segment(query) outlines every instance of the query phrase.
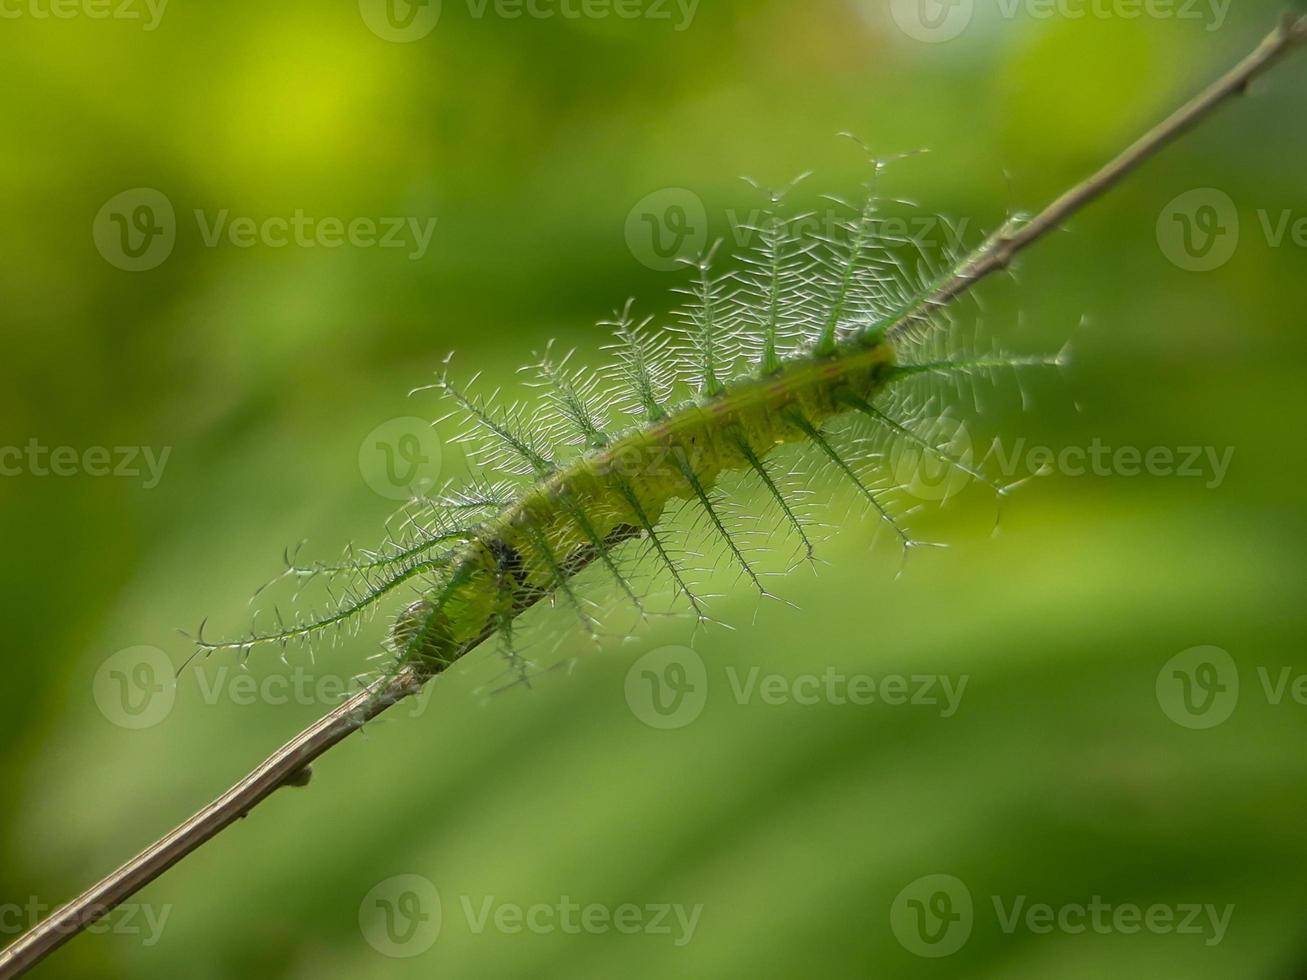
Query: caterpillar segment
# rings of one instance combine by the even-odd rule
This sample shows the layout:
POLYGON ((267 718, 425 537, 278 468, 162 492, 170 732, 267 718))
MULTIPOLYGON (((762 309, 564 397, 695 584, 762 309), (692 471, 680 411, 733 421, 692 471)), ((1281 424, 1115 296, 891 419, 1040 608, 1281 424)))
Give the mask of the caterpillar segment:
MULTIPOLYGON (((893 346, 879 342, 836 358, 817 358, 793 363, 776 376, 731 387, 715 398, 694 403, 653 426, 627 436, 534 484, 520 501, 489 522, 455 560, 453 577, 461 580, 436 610, 422 601, 409 608, 394 629, 406 641, 419 631, 414 647, 423 657, 442 669, 469 649, 469 641, 487 636, 503 618, 505 603, 511 611, 525 609, 546 596, 561 593, 579 614, 588 633, 595 625, 570 583, 577 569, 599 559, 620 578, 611 554, 616 545, 643 531, 650 535, 673 500, 698 501, 760 592, 766 592, 713 506, 709 494, 725 472, 756 471, 773 451, 788 443, 818 441, 836 460, 841 458, 815 427, 851 410, 846 397, 873 400, 896 373, 893 346), (506 586, 505 567, 512 569, 506 586)), ((859 481, 860 487, 892 523, 876 497, 859 481)))

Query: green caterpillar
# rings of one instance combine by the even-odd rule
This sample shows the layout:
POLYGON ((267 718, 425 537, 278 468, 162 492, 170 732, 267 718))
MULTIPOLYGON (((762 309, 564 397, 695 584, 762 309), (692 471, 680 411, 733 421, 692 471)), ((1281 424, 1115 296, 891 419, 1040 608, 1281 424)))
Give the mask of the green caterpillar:
POLYGON ((677 503, 702 508, 708 527, 759 594, 770 595, 722 513, 718 499, 724 474, 750 474, 765 490, 809 559, 815 553, 808 527, 778 479, 769 458, 785 444, 805 444, 853 486, 906 551, 918 544, 892 513, 885 492, 860 475, 860 449, 841 450, 829 430, 834 421, 850 414, 1004 494, 981 471, 920 436, 898 412, 897 390, 916 378, 983 374, 1002 368, 1061 363, 1061 358, 1023 358, 997 352, 940 358, 935 342, 951 325, 931 297, 967 267, 968 256, 955 251, 933 256, 922 244, 886 235, 874 177, 864 202, 839 223, 835 237, 801 233, 806 215, 783 215, 781 193, 773 195, 740 270, 715 278, 711 254, 690 266, 695 276, 674 331, 658 335, 631 318, 630 305, 614 319, 616 363, 605 373, 587 375, 547 352, 531 369, 544 396, 544 409, 530 416, 522 406, 501 410, 449 379, 447 365, 433 386, 468 418, 481 465, 508 478, 445 491, 408 508, 387 549, 328 565, 301 567, 288 560, 288 574, 301 578, 350 576, 348 593, 322 614, 234 641, 198 643, 203 652, 304 640, 354 623, 403 586, 414 586, 420 597, 400 612, 389 633, 394 666, 415 662, 435 674, 496 633, 514 670, 525 678, 527 662, 517 653, 513 630, 520 613, 548 596, 568 602, 592 635, 598 626, 572 583, 582 568, 599 564, 638 608, 642 599, 624 570, 625 550, 640 541, 702 621, 707 618, 703 601, 691 588, 669 540, 666 517, 677 503), (611 419, 639 419, 615 432, 611 419))

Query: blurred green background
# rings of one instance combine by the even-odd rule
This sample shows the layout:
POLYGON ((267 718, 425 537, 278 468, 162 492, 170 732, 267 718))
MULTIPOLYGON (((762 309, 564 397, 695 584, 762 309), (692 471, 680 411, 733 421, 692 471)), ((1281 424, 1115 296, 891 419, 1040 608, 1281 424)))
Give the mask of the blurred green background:
MULTIPOLYGON (((800 610, 757 602, 723 575, 717 612, 735 631, 664 621, 525 690, 479 695, 499 667, 485 650, 442 679, 420 710, 402 709, 330 753, 309 790, 286 791, 151 887, 101 935, 80 937, 33 974, 44 978, 407 977, 1301 977, 1307 969, 1307 786, 1300 758, 1307 708, 1292 697, 1304 658, 1302 413, 1307 254, 1290 230, 1307 216, 1307 56, 1283 68, 1021 262, 1020 283, 989 286, 991 330, 1013 348, 1051 351, 1073 336, 1077 361, 1063 384, 1039 384, 1030 412, 1002 397, 973 426, 1035 447, 1234 447, 1225 478, 1054 473, 1014 495, 992 540, 992 500, 976 487, 915 519, 921 535, 953 546, 915 556, 901 580, 870 519, 844 524, 818 576, 799 572, 776 585, 800 610), (956 713, 925 705, 771 704, 733 692, 755 666, 765 675, 968 678, 956 713), (1234 906, 1225 932, 1090 930, 1003 928, 1014 904, 1080 907, 1098 899, 1113 907, 1234 906), (624 692, 642 655, 692 641, 705 667, 706 702, 693 722, 666 731, 644 723, 624 692), (692 935, 645 930, 513 929, 512 910, 562 904, 701 907, 692 935), (959 882, 975 908, 959 949, 913 945, 914 915, 963 907, 959 882), (1166 213, 1179 194, 1205 188, 1190 216, 1197 233, 1222 236, 1175 260, 1185 217, 1166 213), (1185 715, 1176 669, 1217 695, 1213 713, 1185 715), (483 907, 510 917, 477 929, 483 907)), ((1271 25, 1278 4, 1168 6, 999 4, 939 8, 938 30, 889 0, 705 0, 695 8, 635 4, 639 18, 507 16, 493 5, 446 0, 441 11, 352 2, 75 4, 56 18, 44 0, 13 0, 0 21, 0 317, 0 447, 171 447, 161 476, 39 475, 26 463, 1 479, 0 934, 6 940, 189 814, 331 704, 330 681, 364 668, 381 624, 319 658, 254 656, 247 695, 233 658, 217 658, 135 715, 114 708, 114 689, 152 647, 179 665, 191 649, 177 627, 241 628, 251 590, 278 570, 283 547, 308 538, 313 557, 374 540, 391 509, 371 434, 393 420, 438 413, 431 397, 405 398, 455 349, 458 370, 502 384, 551 338, 592 351, 603 339, 592 323, 632 295, 651 313, 672 303, 642 215, 700 200, 713 238, 759 202, 741 174, 774 186, 812 169, 811 190, 856 194, 865 163, 842 129, 887 154, 929 146, 932 154, 898 165, 891 189, 981 228, 1049 200, 1244 52, 1271 25), (215 218, 294 216, 437 220, 429 249, 205 244, 215 218), (175 247, 137 260, 113 244, 143 198, 101 209, 139 187, 158 191, 175 210, 175 247), (269 686, 292 673, 319 686, 310 697, 269 686)), ((460 452, 438 428, 442 476, 459 472, 460 452)), ((558 641, 583 646, 566 611, 554 612, 558 641)))

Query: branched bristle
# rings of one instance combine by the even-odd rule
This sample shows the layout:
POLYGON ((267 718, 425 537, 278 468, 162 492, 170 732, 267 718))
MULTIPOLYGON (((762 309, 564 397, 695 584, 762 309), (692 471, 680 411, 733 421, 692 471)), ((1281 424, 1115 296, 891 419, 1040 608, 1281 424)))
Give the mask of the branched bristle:
POLYGON ((659 421, 667 417, 667 404, 671 396, 673 378, 667 367, 671 343, 668 337, 652 337, 648 329, 651 319, 636 323, 631 317, 632 303, 628 302, 627 306, 610 321, 603 321, 600 325, 612 328, 617 341, 604 349, 615 353, 617 362, 610 373, 620 389, 625 388, 627 396, 621 407, 642 412, 649 421, 659 421))
POLYGON ((814 559, 815 549, 804 527, 768 470, 765 462, 761 460, 745 438, 737 435, 735 439, 736 444, 749 466, 758 476, 779 507, 789 523, 802 542, 808 559, 814 559))
POLYGON ((678 330, 686 340, 682 356, 693 385, 702 398, 711 399, 722 394, 738 356, 738 334, 729 332, 729 313, 734 296, 724 290, 733 280, 732 276, 713 278, 712 270, 713 251, 693 265, 695 278, 692 286, 675 290, 691 299, 677 315, 681 322, 678 330))
POLYGON ((472 426, 458 441, 475 443, 479 460, 485 466, 523 475, 545 476, 555 468, 539 441, 538 430, 523 405, 517 404, 501 409, 494 407, 495 393, 488 397, 470 396, 448 379, 447 368, 441 371, 435 384, 429 387, 438 390, 463 410, 472 426), (526 466, 525 471, 513 465, 515 461, 526 466))
MULTIPOLYGON (((753 334, 754 357, 760 377, 771 377, 783 368, 782 351, 791 349, 799 343, 813 318, 812 299, 809 291, 814 260, 811 253, 816 244, 797 233, 796 227, 813 216, 806 214, 787 217, 780 208, 788 190, 769 193, 769 204, 756 225, 746 225, 745 230, 757 235, 758 245, 740 256, 741 270, 735 275, 741 286, 734 294, 733 318, 753 334)), ((805 177, 800 177, 791 184, 791 188, 805 177)))
POLYGON ((850 481, 873 506, 882 520, 893 530, 905 549, 913 546, 914 542, 888 511, 876 493, 866 485, 846 459, 840 455, 825 436, 797 410, 791 409, 786 412, 791 422, 804 433, 850 481))
POLYGON ((601 379, 583 369, 569 370, 567 366, 571 352, 557 360, 552 358, 552 341, 539 362, 524 369, 532 372, 538 380, 528 385, 542 390, 546 402, 559 416, 564 428, 572 430, 572 444, 598 449, 610 444, 611 437, 603 428, 612 403, 612 394, 603 390, 601 379))
POLYGON ((928 453, 948 466, 987 486, 1000 496, 1006 493, 1006 489, 993 482, 983 472, 918 435, 900 422, 893 419, 863 399, 851 394, 844 394, 843 399, 850 405, 893 433, 928 453))
POLYGON ((712 525, 725 543, 745 574, 762 595, 768 594, 757 574, 744 555, 735 538, 725 525, 702 482, 696 473, 692 464, 684 452, 673 450, 672 458, 712 525))
POLYGON ((374 582, 364 573, 365 587, 351 591, 341 598, 337 599, 331 609, 315 616, 310 615, 288 626, 281 622, 275 630, 256 633, 236 641, 210 642, 203 637, 203 625, 195 639, 198 648, 209 653, 224 650, 248 651, 256 645, 271 644, 286 645, 294 641, 306 641, 333 628, 356 627, 360 624, 359 616, 401 585, 420 575, 441 569, 449 564, 449 555, 418 561, 390 572, 374 582))
POLYGON ((670 556, 666 547, 660 537, 655 525, 629 482, 623 475, 619 474, 615 482, 619 494, 636 518, 637 525, 647 537, 658 559, 669 573, 678 592, 684 595, 693 608, 698 619, 702 622, 706 617, 701 600, 688 586, 678 565, 670 556))
MULTIPOLYGON (((837 352, 840 326, 849 321, 870 320, 873 312, 868 301, 875 291, 866 286, 876 281, 879 270, 869 259, 877 250, 875 227, 878 203, 874 195, 869 195, 854 216, 838 223, 843 237, 819 237, 824 248, 815 252, 820 271, 816 278, 819 289, 820 328, 813 345, 813 354, 818 357, 831 357, 837 352)), ((848 207, 843 201, 833 202, 848 207)))

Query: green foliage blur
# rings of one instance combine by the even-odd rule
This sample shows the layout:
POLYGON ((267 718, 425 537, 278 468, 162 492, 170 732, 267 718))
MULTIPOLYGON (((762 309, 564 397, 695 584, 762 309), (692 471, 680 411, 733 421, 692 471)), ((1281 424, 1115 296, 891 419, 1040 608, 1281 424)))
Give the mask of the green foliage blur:
MULTIPOLYGON (((986 287, 986 325, 1009 348, 1076 352, 1065 382, 1035 384, 1029 409, 999 396, 971 423, 978 448, 1000 432, 1009 455, 1035 447, 1128 450, 1098 474, 1059 464, 1008 499, 994 538, 992 497, 975 485, 913 519, 919 534, 952 547, 913 554, 904 575, 872 520, 837 512, 825 564, 774 583, 799 609, 756 600, 724 569, 715 611, 734 631, 661 619, 527 688, 483 696, 499 666, 487 648, 445 676, 419 708, 398 710, 324 758, 309 789, 286 790, 33 973, 38 978, 763 977, 1301 977, 1307 969, 1307 784, 1303 770, 1303 503, 1307 274, 1307 55, 1290 62, 1021 261, 1017 280, 986 287), (630 673, 648 652, 692 644, 705 666, 706 704, 680 728, 647 725, 629 703, 630 673), (848 677, 967 680, 956 708, 794 696, 796 678, 848 677), (1139 474, 1128 453, 1188 447, 1233 454, 1222 472, 1139 474), (1219 698, 1223 720, 1184 714, 1184 696, 1219 698), (775 674, 777 698, 738 689, 775 674), (1182 194, 1203 189, 1190 213, 1167 212, 1182 194)), ((880 155, 930 149, 887 170, 886 189, 983 229, 1051 199, 1244 54, 1275 21, 1276 2, 1166 4, 978 1, 957 37, 940 39, 970 7, 877 0, 716 0, 659 6, 538 0, 531 8, 446 0, 433 30, 406 41, 433 9, 371 3, 0 1, 0 319, 0 446, 22 449, 1 458, 0 940, 7 940, 195 810, 334 702, 318 681, 368 669, 382 623, 320 655, 221 656, 182 676, 162 718, 140 729, 110 705, 119 651, 155 647, 176 667, 192 652, 178 627, 230 634, 249 623, 248 596, 301 538, 315 559, 376 542, 395 502, 379 492, 368 439, 392 420, 441 414, 431 395, 408 397, 455 350, 455 371, 503 385, 552 338, 591 360, 604 335, 593 324, 631 296, 649 314, 669 310, 679 275, 660 270, 650 235, 686 227, 666 203, 702 202, 710 236, 728 239, 761 198, 740 176, 776 187, 811 169, 799 195, 856 194, 868 171, 850 130, 880 155), (350 244, 277 245, 251 222, 435 218, 429 248, 350 244), (159 192, 176 212, 172 252, 140 272, 121 244, 154 229, 135 207, 101 209, 140 187, 159 192), (107 477, 96 448, 149 447, 162 471, 107 477), (31 443, 72 449, 60 477, 26 453, 31 443), (292 672, 317 684, 308 695, 278 685, 292 672)), ((564 653, 588 649, 567 610, 542 611, 564 653)), ((435 429, 442 476, 466 466, 445 425, 435 429)))

